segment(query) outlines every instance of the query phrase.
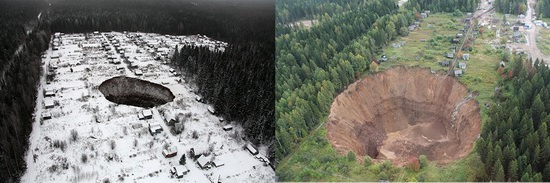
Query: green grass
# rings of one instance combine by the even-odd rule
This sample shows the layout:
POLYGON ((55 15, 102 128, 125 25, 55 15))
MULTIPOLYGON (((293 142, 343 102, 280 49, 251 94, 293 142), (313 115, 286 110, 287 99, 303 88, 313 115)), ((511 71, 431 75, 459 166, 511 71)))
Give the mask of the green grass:
MULTIPOLYGON (((550 29, 538 27, 536 28, 539 30, 538 34, 536 38, 537 45, 539 49, 543 54, 550 55, 550 29)), ((550 23, 549 21, 548 23, 550 23)))
MULTIPOLYGON (((346 156, 338 154, 327 140, 325 127, 321 126, 318 130, 313 131, 297 146, 295 151, 283 159, 279 164, 276 171, 281 180, 288 181, 379 181, 385 173, 391 181, 474 181, 479 172, 483 172, 481 162, 477 154, 473 153, 462 159, 443 166, 438 166, 432 162, 418 171, 414 171, 407 168, 390 166, 390 162, 378 163, 368 166, 358 161, 349 161, 346 156)), ((400 38, 394 42, 406 41, 405 47, 395 48, 390 45, 383 49, 383 53, 389 57, 389 61, 382 63, 379 68, 381 71, 397 65, 418 66, 447 72, 448 67, 438 66, 438 62, 445 60, 443 54, 450 53, 451 40, 462 26, 460 19, 448 14, 433 14, 423 21, 420 28, 413 32, 409 36, 400 38)), ((487 44, 494 32, 486 30, 485 37, 478 38, 474 44, 474 50, 470 53, 471 59, 467 61, 467 68, 464 76, 460 77, 459 81, 467 85, 470 90, 478 94, 475 98, 479 103, 483 122, 488 119, 483 103, 491 100, 495 85, 499 77, 495 72, 499 61, 498 53, 487 44)))

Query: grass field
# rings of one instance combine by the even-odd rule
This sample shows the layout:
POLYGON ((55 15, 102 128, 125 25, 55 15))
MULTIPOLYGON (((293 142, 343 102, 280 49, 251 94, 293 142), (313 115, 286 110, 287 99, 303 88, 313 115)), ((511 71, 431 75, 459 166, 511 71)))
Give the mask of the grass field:
POLYGON ((536 40, 537 41, 537 45, 539 49, 543 54, 550 55, 550 29, 538 27, 539 32, 538 33, 536 40))
MULTIPOLYGON (((483 172, 481 162, 477 154, 473 153, 466 157, 444 166, 436 166, 435 163, 421 161, 421 170, 413 170, 408 168, 392 166, 390 162, 380 162, 371 164, 348 159, 348 157, 338 154, 327 140, 325 127, 321 126, 318 130, 313 131, 297 148, 295 152, 283 159, 277 167, 277 175, 284 181, 374 181, 382 180, 401 181, 474 181, 479 172, 483 172)), ((462 26, 460 19, 449 14, 432 14, 421 23, 421 27, 406 37, 400 38, 393 43, 405 42, 404 46, 397 48, 389 44, 382 52, 388 56, 388 61, 383 63, 379 66, 380 71, 397 65, 418 66, 446 72, 448 67, 439 66, 438 62, 445 60, 444 54, 451 53, 451 40, 458 32, 462 26)), ((494 49, 488 44, 489 40, 494 39, 494 31, 487 30, 482 37, 478 37, 473 44, 474 48, 472 52, 463 52, 471 54, 471 59, 466 61, 467 67, 464 75, 458 80, 467 85, 470 90, 478 94, 475 98, 479 103, 483 122, 487 119, 484 103, 490 101, 495 86, 499 77, 496 71, 500 58, 500 51, 494 49)))

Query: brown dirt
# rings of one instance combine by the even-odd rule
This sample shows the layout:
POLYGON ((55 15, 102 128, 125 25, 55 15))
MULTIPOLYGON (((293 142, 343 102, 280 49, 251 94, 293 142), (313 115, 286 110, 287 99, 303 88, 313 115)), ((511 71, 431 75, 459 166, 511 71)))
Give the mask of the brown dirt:
POLYGON ((328 121, 326 126, 328 139, 339 153, 346 154, 351 150, 362 160, 365 155, 369 155, 372 159, 383 160, 388 159, 399 165, 403 165, 407 159, 423 154, 427 156, 429 160, 444 164, 467 155, 471 150, 480 131, 480 118, 479 107, 476 101, 472 99, 468 89, 455 78, 450 76, 433 74, 429 69, 396 67, 383 72, 374 74, 352 84, 336 98, 332 104, 328 121))

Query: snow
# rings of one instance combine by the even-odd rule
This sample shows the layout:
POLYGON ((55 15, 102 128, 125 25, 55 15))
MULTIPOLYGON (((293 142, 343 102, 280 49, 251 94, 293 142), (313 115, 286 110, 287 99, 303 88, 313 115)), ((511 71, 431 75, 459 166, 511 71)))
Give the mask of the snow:
MULTIPOLYGON (((208 112, 209 105, 195 100, 194 85, 181 76, 175 77, 170 66, 163 64, 163 60, 154 60, 154 54, 144 51, 149 49, 147 42, 164 50, 169 49, 169 57, 177 45, 180 49, 183 45, 205 46, 213 50, 224 51, 227 43, 216 41, 204 36, 163 36, 156 34, 138 33, 103 32, 96 36, 80 34, 54 34, 60 39, 58 50, 47 50, 43 62, 40 90, 52 88, 56 90, 56 96, 44 98, 44 92, 38 92, 33 129, 29 138, 29 148, 25 157, 27 168, 20 182, 97 182, 108 179, 112 182, 120 180, 125 182, 208 182, 220 179, 226 182, 273 182, 275 174, 272 168, 243 148, 247 142, 241 139, 244 130, 237 123, 228 121, 220 123, 220 118, 208 112), (116 104, 106 100, 98 89, 99 84, 108 79, 121 75, 135 77, 157 83, 162 83, 173 92, 176 97, 173 102, 149 109, 152 115, 151 119, 140 120, 137 116, 143 112, 144 108, 116 104), (204 156, 206 161, 223 162, 224 166, 202 170, 192 158, 187 156, 185 167, 190 171, 178 180, 169 170, 178 165, 181 155, 186 154, 192 148, 198 148, 210 152, 208 156, 204 156), (109 47, 113 45, 106 35, 113 35, 113 40, 117 40, 124 50, 124 55, 135 62, 138 68, 130 68, 127 62, 121 62, 122 70, 109 62, 107 51, 94 47, 82 49, 79 45, 107 42, 109 47), (163 111, 170 111, 173 116, 189 113, 191 117, 184 122, 184 131, 180 134, 173 135, 164 121, 163 111), (45 75, 50 64, 57 64, 58 68, 52 70, 56 74, 54 80, 47 84, 45 75), (161 153, 167 147, 174 147, 178 152, 175 157, 165 158, 161 153), (149 124, 157 124, 164 131, 153 136, 148 132, 149 124), (53 147, 55 141, 64 141, 66 145, 65 149, 53 147), (155 74, 138 76, 133 73, 137 70, 155 74), (70 140, 72 129, 79 135, 75 141, 70 140), (233 125, 233 131, 224 131, 222 127, 229 124, 233 125), (51 114, 51 119, 43 120, 42 114, 51 114), (44 108, 46 103, 55 105, 51 108, 44 108), (193 133, 197 133, 197 138, 193 138, 193 133)), ((267 148, 260 146, 260 153, 265 154, 267 148)), ((120 54, 114 53, 115 59, 121 59, 120 54)))

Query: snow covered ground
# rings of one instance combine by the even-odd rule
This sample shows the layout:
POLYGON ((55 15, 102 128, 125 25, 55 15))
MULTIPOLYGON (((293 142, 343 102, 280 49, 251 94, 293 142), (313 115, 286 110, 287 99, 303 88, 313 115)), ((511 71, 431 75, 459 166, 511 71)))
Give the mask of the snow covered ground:
POLYGON ((208 112, 209 105, 196 101, 192 83, 187 83, 183 76, 176 76, 169 66, 162 60, 170 56, 176 46, 191 44, 223 50, 227 44, 202 36, 176 36, 140 33, 109 32, 97 34, 57 34, 58 50, 49 49, 43 58, 43 74, 35 112, 35 121, 29 141, 30 145, 26 156, 27 170, 22 177, 22 182, 103 182, 107 180, 113 182, 273 182, 275 174, 273 169, 259 157, 265 157, 267 147, 260 147, 260 155, 253 155, 244 148, 248 142, 242 140, 243 129, 234 123, 220 122, 218 117, 208 112), (104 80, 121 75, 135 77, 164 85, 170 89, 176 97, 174 101, 151 109, 153 113, 152 119, 139 120, 137 115, 143 108, 112 103, 104 98, 98 87, 104 80), (175 135, 170 132, 171 127, 165 123, 163 111, 170 111, 174 114, 186 114, 190 116, 184 124, 183 133, 175 135), (190 148, 211 150, 206 159, 225 165, 203 170, 189 155, 190 148), (173 177, 169 170, 174 166, 179 165, 180 156, 186 155, 186 166, 190 171, 180 179, 173 177), (154 136, 150 134, 147 127, 149 123, 160 123, 164 131, 154 136), (165 158, 161 152, 169 146, 176 146, 178 151, 175 157, 165 158), (42 88, 54 88, 55 96, 44 97, 42 88), (109 51, 113 58, 123 60, 126 56, 128 61, 115 64, 110 61, 109 51), (51 108, 45 108, 44 101, 53 100, 55 105, 51 108), (235 127, 231 130, 225 131, 221 128, 229 123, 235 127), (53 80, 47 82, 46 75, 56 73, 53 80), (111 49, 110 51, 100 50, 102 43, 111 49), (141 70, 145 74, 138 76, 134 75, 136 70, 141 70), (51 119, 42 119, 43 114, 51 114, 51 119), (116 52, 115 44, 120 49, 116 52), (78 138, 71 138, 75 133, 78 138), (154 60, 158 56, 161 60, 154 60))

